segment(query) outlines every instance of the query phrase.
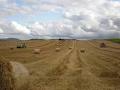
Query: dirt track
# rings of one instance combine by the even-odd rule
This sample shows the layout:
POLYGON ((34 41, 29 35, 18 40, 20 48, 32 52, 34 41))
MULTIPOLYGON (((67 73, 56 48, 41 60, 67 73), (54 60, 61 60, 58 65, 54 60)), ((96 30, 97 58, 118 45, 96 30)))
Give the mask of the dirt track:
POLYGON ((31 41, 27 42, 28 44, 28 48, 26 49, 18 49, 10 50, 9 47, 12 46, 16 46, 15 42, 11 42, 8 46, 7 42, 0 42, 0 52, 1 58, 3 57, 8 59, 10 60, 22 62, 28 69, 30 72, 31 77, 30 78, 32 83, 31 84, 31 89, 29 90, 120 90, 120 45, 118 44, 107 41, 102 40, 84 41, 78 41, 74 40, 68 41, 56 41, 53 40, 49 41, 31 41), (36 48, 40 48, 41 50, 40 54, 33 54, 33 49, 35 49, 36 48), (107 47, 105 48, 100 48, 99 46, 101 42, 102 42, 106 43, 107 47), (60 51, 58 52, 55 51, 56 48, 60 48, 60 51), (83 53, 81 52, 82 49, 86 51, 83 53))

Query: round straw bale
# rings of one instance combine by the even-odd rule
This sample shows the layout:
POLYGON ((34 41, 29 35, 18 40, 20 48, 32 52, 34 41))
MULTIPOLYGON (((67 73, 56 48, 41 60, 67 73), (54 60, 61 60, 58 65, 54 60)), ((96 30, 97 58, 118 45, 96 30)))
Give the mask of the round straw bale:
POLYGON ((59 43, 57 43, 56 46, 59 46, 59 43))
POLYGON ((13 50, 15 48, 11 47, 10 46, 10 50, 13 50))
POLYGON ((72 49, 72 47, 69 47, 69 49, 72 49))
POLYGON ((40 51, 42 50, 38 49, 34 49, 34 54, 40 54, 40 51))
POLYGON ((62 46, 62 43, 60 43, 59 46, 62 46))
POLYGON ((81 53, 84 53, 85 51, 84 47, 83 49, 80 50, 81 53))
POLYGON ((21 64, 17 62, 11 62, 4 60, 0 60, 0 90, 28 90, 29 86, 29 74, 26 68, 21 64))
POLYGON ((100 43, 100 47, 103 48, 107 47, 106 46, 106 44, 104 43, 100 43))
POLYGON ((60 48, 56 48, 56 52, 59 52, 60 50, 60 48))
POLYGON ((12 65, 10 63, 3 60, 0 60, 0 90, 15 90, 15 83, 12 70, 12 65))

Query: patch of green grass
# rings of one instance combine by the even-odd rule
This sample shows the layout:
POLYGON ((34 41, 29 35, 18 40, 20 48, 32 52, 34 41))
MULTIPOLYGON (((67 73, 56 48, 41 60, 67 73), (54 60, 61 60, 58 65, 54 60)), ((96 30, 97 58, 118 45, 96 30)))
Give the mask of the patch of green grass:
POLYGON ((109 40, 116 43, 120 43, 120 39, 111 39, 109 40))

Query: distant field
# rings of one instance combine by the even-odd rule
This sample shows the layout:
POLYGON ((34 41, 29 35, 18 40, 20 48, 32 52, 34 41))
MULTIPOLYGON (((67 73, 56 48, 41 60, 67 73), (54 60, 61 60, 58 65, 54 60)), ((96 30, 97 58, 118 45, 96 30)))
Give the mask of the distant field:
POLYGON ((114 42, 118 42, 120 39, 112 39, 111 41, 107 40, 85 40, 78 41, 80 40, 32 40, 26 41, 27 48, 16 48, 17 42, 15 41, 0 41, 0 59, 4 58, 11 61, 15 61, 20 62, 26 66, 30 73, 30 79, 31 81, 30 90, 120 90, 120 45, 117 43, 112 43, 114 42), (100 45, 101 43, 105 42, 106 46, 107 47, 101 48, 100 45), (34 53, 34 49, 40 49, 40 53, 36 54, 34 53), (12 47, 14 49, 9 49, 12 47))
POLYGON ((120 43, 120 39, 111 39, 109 40, 116 43, 120 43))

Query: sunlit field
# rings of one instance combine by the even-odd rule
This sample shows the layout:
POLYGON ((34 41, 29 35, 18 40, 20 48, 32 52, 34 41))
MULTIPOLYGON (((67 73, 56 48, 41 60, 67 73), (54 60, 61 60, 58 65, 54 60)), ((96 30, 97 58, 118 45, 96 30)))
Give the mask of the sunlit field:
MULTIPOLYGON (((72 90, 120 90, 120 45, 119 43, 115 43, 109 40, 37 40, 19 41, 13 40, 15 41, 9 41, 5 40, 7 41, 0 41, 0 60, 2 60, 8 62, 17 62, 23 65, 25 67, 21 69, 22 66, 17 65, 16 67, 19 66, 17 75, 19 76, 19 74, 22 75, 26 74, 27 78, 30 80, 26 83, 29 84, 26 89, 22 88, 19 90, 72 90), (24 42, 26 47, 24 48, 18 48, 16 47, 20 44, 24 42), (25 70, 22 70, 25 68, 27 70, 28 74, 27 75, 25 70), (18 72, 22 72, 21 74, 18 72)), ((17 83, 23 87, 24 85, 22 86, 20 81, 19 79, 17 83)), ((21 80, 25 81, 27 79, 22 77, 21 76, 21 80)), ((8 89, 9 90, 15 90, 13 89, 8 89)), ((0 65, 0 70, 1 68, 1 63, 0 65)), ((2 80, 1 76, 0 80, 2 80)), ((6 89, 2 89, 2 90, 6 90, 6 89)), ((12 81, 11 86, 13 82, 12 81)), ((12 64, 15 65, 17 64, 12 64)))

